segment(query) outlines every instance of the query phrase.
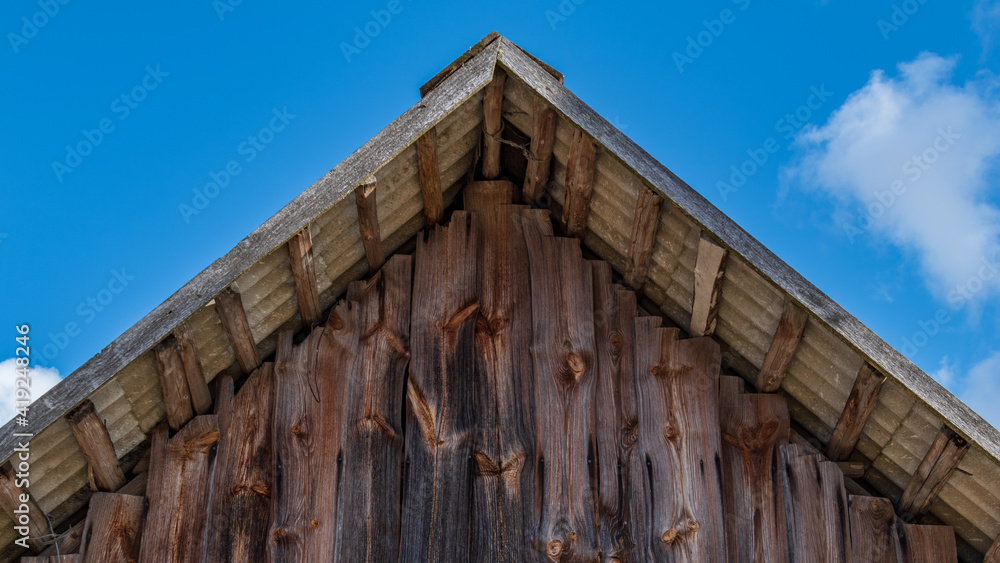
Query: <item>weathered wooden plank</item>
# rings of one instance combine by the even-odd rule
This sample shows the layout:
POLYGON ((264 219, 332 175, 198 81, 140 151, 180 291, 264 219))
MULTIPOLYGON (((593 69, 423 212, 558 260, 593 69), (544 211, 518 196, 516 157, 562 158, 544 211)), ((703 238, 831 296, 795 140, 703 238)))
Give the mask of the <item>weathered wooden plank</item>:
POLYGON ((787 526, 788 552, 790 561, 814 561, 837 562, 847 561, 850 556, 850 540, 847 498, 842 475, 835 463, 823 460, 822 455, 801 455, 800 446, 789 444, 780 447, 781 461, 781 474, 787 526))
POLYGON ((729 562, 787 562, 787 546, 785 518, 781 484, 778 478, 778 446, 789 442, 790 421, 785 398, 777 395, 743 393, 743 379, 733 376, 722 376, 720 382, 720 407, 723 499, 725 508, 725 523, 729 562))
POLYGON ((718 391, 721 354, 718 345, 710 337, 678 341, 679 329, 660 327, 659 317, 640 317, 635 320, 635 366, 638 413, 638 456, 634 474, 645 474, 634 494, 635 507, 633 511, 640 560, 661 561, 725 561, 727 552, 723 508, 718 391))
POLYGON ((444 212, 443 197, 437 148, 437 135, 436 128, 432 128, 416 140, 416 146, 418 165, 418 178, 424 205, 425 228, 429 229, 442 221, 444 212))
POLYGON ((531 136, 525 179, 523 187, 523 196, 526 202, 533 203, 539 203, 546 190, 551 170, 551 157, 554 146, 556 114, 549 105, 540 98, 536 98, 533 108, 533 116, 531 136))
POLYGON ((152 457, 146 494, 149 504, 143 528, 139 559, 140 563, 200 561, 202 555, 207 517, 205 508, 209 490, 212 468, 209 452, 219 439, 219 421, 217 415, 202 415, 194 418, 169 440, 167 424, 160 424, 153 432, 151 449, 152 457))
POLYGON ((889 499, 866 496, 850 495, 849 500, 849 515, 852 561, 878 563, 898 563, 900 556, 897 535, 897 521, 893 505, 889 499))
POLYGON ((880 389, 886 378, 866 362, 859 371, 854 385, 825 450, 826 456, 830 459, 836 461, 847 460, 857 444, 864 426, 876 405, 880 389))
POLYGON ((171 335, 158 344, 155 350, 157 365, 163 396, 167 420, 172 430, 177 431, 194 416, 190 394, 178 343, 175 337, 171 335))
POLYGON ((486 46, 499 37, 499 35, 496 31, 492 31, 455 60, 420 87, 420 94, 422 98, 427 95, 447 78, 456 71, 470 59, 476 56, 484 50, 486 46))
MULTIPOLYGON (((16 456, 11 460, 0 465, 0 508, 11 520, 14 524, 14 529, 18 534, 17 543, 24 548, 24 540, 20 539, 27 535, 27 545, 32 552, 37 553, 43 549, 46 544, 44 540, 51 532, 46 516, 26 486, 28 480, 24 473, 30 473, 30 468, 26 463, 15 470, 12 464, 29 461, 26 453, 23 460, 16 456)), ((30 445, 29 441, 21 438, 26 450, 30 445)))
POLYGON ((116 491, 116 493, 139 496, 145 496, 146 489, 148 484, 148 471, 140 473, 122 487, 116 491))
POLYGON ((630 502, 635 480, 642 478, 643 474, 632 475, 637 453, 638 419, 635 391, 635 376, 634 367, 636 300, 633 292, 611 283, 611 269, 609 263, 591 262, 593 273, 596 376, 594 403, 594 413, 597 460, 597 514, 599 529, 599 547, 606 557, 617 557, 619 561, 632 561, 636 559, 633 527, 636 523, 630 521, 630 502))
POLYGON ((534 472, 534 396, 533 369, 527 351, 531 344, 529 265, 520 212, 523 207, 510 205, 516 193, 515 184, 505 181, 473 182, 463 190, 464 206, 472 215, 478 232, 477 269, 480 307, 476 327, 475 365, 477 426, 475 430, 477 449, 474 454, 474 510, 472 514, 472 561, 483 562, 526 561, 538 557, 527 540, 533 534, 535 489, 534 472))
POLYGON ((787 373, 788 368, 797 350, 802 338, 808 318, 808 314, 804 309, 787 300, 779 323, 758 374, 756 386, 759 392, 773 392, 779 389, 787 373))
POLYGON ((705 336, 712 335, 715 329, 717 312, 721 294, 722 281, 724 276, 727 250, 703 235, 699 240, 697 257, 694 274, 694 285, 692 309, 689 334, 693 336, 705 336))
POLYGON ((173 332, 178 344, 193 409, 196 414, 207 414, 211 412, 212 400, 211 393, 204 375, 198 353, 197 343, 190 325, 185 321, 178 325, 173 332))
MULTIPOLYGON (((39 554, 39 558, 44 558, 55 557, 60 554, 69 553, 75 553, 79 552, 84 528, 86 521, 81 520, 61 534, 55 541, 39 554)), ((131 493, 121 493, 124 494, 133 494, 131 493)))
POLYGON ((289 256, 299 313, 304 327, 310 328, 320 323, 322 313, 319 298, 317 280, 315 271, 311 232, 308 226, 292 236, 288 243, 289 256))
POLYGON ((856 479, 863 478, 867 469, 867 466, 865 462, 855 461, 841 461, 836 463, 845 477, 856 479))
POLYGON ((561 217, 563 230, 568 236, 581 238, 585 235, 590 201, 592 193, 596 158, 596 148, 590 138, 580 129, 574 130, 567 162, 565 188, 565 199, 561 217))
POLYGON ((146 499, 140 496, 111 493, 97 492, 90 499, 80 551, 83 563, 107 563, 121 561, 138 561, 142 526, 144 520, 146 499))
POLYGON ((216 309, 237 361, 244 374, 248 374, 254 371, 261 365, 261 360, 254 337, 248 322, 240 293, 231 287, 218 294, 215 300, 216 309))
POLYGON ((212 493, 208 503, 210 518, 206 537, 205 556, 207 561, 253 562, 264 561, 268 555, 268 533, 274 470, 272 423, 274 400, 274 363, 264 363, 250 374, 238 393, 230 400, 219 401, 225 405, 218 415, 219 428, 221 432, 212 480, 212 493))
POLYGON ((968 450, 968 443, 949 428, 944 428, 937 437, 904 490, 897 505, 897 513, 904 522, 913 522, 923 514, 937 498, 938 495, 968 450))
POLYGON ((125 484, 126 480, 107 429, 96 413, 92 401, 86 399, 66 414, 66 419, 87 461, 95 484, 100 491, 116 491, 125 484))
POLYGON ((376 202, 377 196, 377 183, 375 177, 371 176, 355 189, 355 198, 357 210, 359 230, 369 266, 369 275, 377 272, 385 262, 385 256, 381 238, 376 202))
POLYGON ((80 562, 79 555, 75 554, 67 554, 69 555, 31 556, 23 557, 20 559, 21 563, 76 563, 80 562))
POLYGON ((539 486, 536 497, 539 509, 535 544, 553 560, 592 560, 598 555, 595 515, 595 505, 590 473, 593 460, 592 421, 596 358, 593 328, 593 280, 589 262, 583 260, 578 239, 548 237, 549 226, 539 221, 543 216, 526 214, 523 223, 529 258, 532 329, 531 355, 534 367, 536 391, 535 420, 535 464, 539 486))
POLYGON ((638 194, 624 273, 624 283, 635 291, 640 292, 645 283, 651 254, 660 222, 660 216, 663 203, 663 197, 641 184, 638 194))
POLYGON ((984 559, 984 563, 1000 563, 1000 535, 994 541, 992 545, 987 552, 984 559))
POLYGON ((923 563, 927 562, 944 563, 958 563, 955 533, 951 526, 920 525, 900 523, 901 533, 901 550, 903 563, 923 563))
POLYGON ((400 533, 401 466, 403 461, 402 408, 406 364, 409 356, 408 352, 412 258, 396 254, 367 282, 353 282, 348 289, 348 299, 356 302, 360 310, 358 333, 360 337, 357 360, 348 378, 341 475, 337 485, 339 489, 336 561, 396 561, 399 555, 400 533))
POLYGON ((482 175, 487 179, 491 180, 497 178, 502 173, 501 166, 500 154, 501 144, 500 137, 503 126, 502 117, 503 92, 506 79, 506 74, 499 70, 489 85, 485 88, 483 104, 484 115, 483 126, 483 156, 482 175))
POLYGON ((431 231, 418 241, 415 250, 410 330, 411 361, 406 393, 406 481, 401 561, 463 561, 470 556, 470 521, 474 478, 468 467, 475 450, 475 330, 478 317, 476 254, 477 242, 470 213, 454 212, 449 225, 431 231))

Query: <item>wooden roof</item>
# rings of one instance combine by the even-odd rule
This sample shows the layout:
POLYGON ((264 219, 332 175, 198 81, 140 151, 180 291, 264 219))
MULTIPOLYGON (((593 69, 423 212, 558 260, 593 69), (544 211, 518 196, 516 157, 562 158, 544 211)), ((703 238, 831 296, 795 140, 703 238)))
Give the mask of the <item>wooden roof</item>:
MULTIPOLYGON (((642 288, 648 307, 682 330, 715 337, 724 367, 759 390, 778 391, 786 400, 801 447, 824 451, 828 457, 861 464, 847 486, 888 497, 905 518, 953 526, 961 560, 980 560, 1000 533, 1000 433, 807 281, 565 88, 560 74, 493 33, 421 89, 424 98, 97 355, 35 403, 27 432, 34 432, 31 495, 57 529, 76 520, 91 496, 91 473, 104 475, 104 489, 121 480, 110 465, 131 476, 161 419, 180 421, 205 410, 203 385, 223 373, 251 372, 275 351, 282 330, 302 330, 304 317, 314 322, 358 279, 409 242, 427 222, 437 222, 474 175, 477 162, 497 159, 505 174, 523 186, 525 199, 549 208, 567 232, 579 234, 587 251, 610 264, 634 288, 642 288), (78 420, 67 412, 89 399, 110 440, 101 448, 80 437, 78 420), (177 374, 202 404, 171 401, 177 374), (379 189, 354 191, 375 178, 379 189)), ((9 458, 18 444, 11 422, 0 433, 0 457, 9 458)), ((0 537, 7 559, 15 554, 13 525, 0 523, 0 537)))

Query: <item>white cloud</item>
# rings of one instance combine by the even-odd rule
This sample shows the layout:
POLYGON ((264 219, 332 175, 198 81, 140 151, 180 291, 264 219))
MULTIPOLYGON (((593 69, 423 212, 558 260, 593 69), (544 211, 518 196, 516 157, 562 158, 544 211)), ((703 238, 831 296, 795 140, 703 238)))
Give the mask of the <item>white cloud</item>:
POLYGON ((1000 1, 996 0, 976 0, 973 11, 972 18, 972 28, 979 36, 983 44, 983 49, 984 53, 989 52, 993 46, 996 38, 996 33, 1000 26, 1000 1))
MULTIPOLYGON (((799 158, 783 171, 783 179, 809 189, 818 186, 842 206, 852 210, 855 221, 842 226, 849 238, 874 235, 916 253, 930 287, 942 297, 976 277, 982 279, 982 260, 1000 256, 1000 211, 987 200, 998 193, 988 184, 1000 154, 1000 98, 996 94, 996 78, 985 75, 959 86, 951 82, 957 60, 924 52, 911 62, 898 64, 898 76, 891 77, 881 70, 874 71, 866 85, 852 94, 822 127, 805 128, 795 143, 799 158)), ((990 275, 983 285, 993 291, 1000 287, 1000 275, 990 275)))
MULTIPOLYGON (((6 424, 15 414, 15 381, 17 377, 16 368, 16 360, 12 358, 0 362, 0 425, 6 424)), ((59 371, 53 368, 36 367, 30 368, 30 388, 32 400, 38 398, 60 381, 59 371)), ((31 413, 29 406, 29 418, 31 413)))
POLYGON ((994 352, 988 357, 972 367, 963 382, 963 390, 959 395, 963 401, 995 427, 1000 429, 1000 352, 994 352))
POLYGON ((949 364, 947 356, 941 358, 939 369, 930 374, 931 376, 943 386, 951 390, 955 380, 954 366, 949 364))

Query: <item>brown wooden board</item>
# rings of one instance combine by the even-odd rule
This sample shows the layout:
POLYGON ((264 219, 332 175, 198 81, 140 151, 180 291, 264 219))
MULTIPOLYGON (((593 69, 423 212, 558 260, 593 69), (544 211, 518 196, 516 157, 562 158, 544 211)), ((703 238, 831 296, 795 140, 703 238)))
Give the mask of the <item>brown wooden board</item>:
POLYGON ((852 561, 876 563, 899 563, 901 555, 897 535, 897 519, 890 499, 866 496, 850 495, 849 500, 849 515, 852 561))
POLYGON ((847 561, 850 556, 850 540, 847 507, 847 498, 842 475, 835 463, 823 460, 822 455, 802 455, 799 446, 789 444, 781 447, 781 470, 787 527, 789 559, 793 561, 814 561, 837 562, 847 561))
POLYGON ((125 484, 125 477, 106 426, 97 415, 93 403, 88 399, 70 411, 66 416, 67 421, 86 459, 95 484, 98 490, 105 491, 116 491, 125 484))
POLYGON ((902 559, 903 563, 923 563, 927 562, 942 563, 957 563, 956 543, 954 530, 949 526, 919 525, 900 523, 901 532, 899 536, 901 547, 902 559))
POLYGON ((98 492, 91 497, 80 549, 83 563, 104 563, 136 561, 139 556, 140 541, 146 501, 142 496, 98 492))

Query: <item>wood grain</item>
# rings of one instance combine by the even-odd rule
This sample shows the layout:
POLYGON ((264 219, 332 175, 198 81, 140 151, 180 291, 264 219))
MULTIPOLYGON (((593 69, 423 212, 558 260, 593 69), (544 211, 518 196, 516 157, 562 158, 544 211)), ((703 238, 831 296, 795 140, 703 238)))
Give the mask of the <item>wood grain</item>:
MULTIPOLYGON (((20 485, 24 479, 16 475, 20 471, 13 468, 12 463, 19 463, 25 459, 19 459, 20 454, 11 460, 0 465, 0 509, 17 526, 16 530, 19 538, 24 536, 22 527, 27 527, 27 542, 31 551, 37 553, 45 547, 45 543, 42 538, 47 537, 51 532, 47 518, 33 496, 27 488, 20 485), (23 522, 26 515, 27 523, 23 522)), ((23 443, 30 449, 30 444, 28 440, 21 438, 23 443)))
POLYGON ((377 209, 377 183, 375 177, 371 176, 355 189, 355 199, 358 218, 359 232, 362 240, 369 266, 369 275, 377 272, 385 262, 385 254, 383 248, 377 209))
POLYGON ((171 335, 157 345, 155 350, 159 376, 166 413, 166 417, 171 429, 175 431, 179 429, 194 416, 190 393, 178 343, 175 337, 171 335))
POLYGON ((429 229, 443 220, 444 208, 437 148, 437 133, 436 128, 432 128, 417 139, 416 146, 418 165, 418 178, 424 205, 425 229, 429 229))
POLYGON ((802 338, 808 318, 808 313, 800 307, 787 300, 784 309, 757 377, 756 387, 759 392, 773 392, 778 390, 787 374, 787 370, 797 350, 802 338))
POLYGON ((937 498, 938 495, 967 452, 969 447, 966 441, 948 428, 944 428, 938 435, 903 492, 897 504, 897 513, 904 522, 913 522, 923 514, 937 498))
POLYGON ((880 389, 886 378, 866 362, 860 369, 851 392, 826 447, 825 453, 828 458, 835 461, 847 460, 854 450, 866 422, 876 406, 880 389))
POLYGON ((80 550, 83 563, 102 563, 136 561, 139 556, 140 541, 146 501, 142 496, 97 492, 90 499, 80 550))
POLYGON ((500 152, 501 144, 499 137, 503 126, 502 119, 503 92, 506 79, 506 74, 499 70, 491 82, 486 86, 483 101, 483 156, 482 173, 483 177, 489 180, 497 178, 502 172, 501 167, 500 152))
POLYGON ((650 259, 660 221, 661 210, 663 203, 663 198, 644 185, 640 185, 634 215, 623 277, 625 285, 640 293, 645 283, 650 259))
POLYGON ((593 186, 596 157, 596 148, 590 138, 578 128, 574 131, 566 167, 565 192, 565 199, 562 214, 562 226, 564 231, 568 236, 581 238, 585 235, 593 186))
POLYGON ((244 374, 249 374, 258 368, 261 364, 261 359, 256 346, 256 342, 248 321, 240 293, 229 287, 216 297, 216 310, 233 351, 235 357, 244 374))
POLYGON ((955 532, 950 526, 919 525, 900 523, 901 532, 900 537, 902 559, 903 563, 922 563, 932 561, 936 563, 957 563, 957 556, 955 532))
POLYGON ((547 186, 551 169, 551 157, 554 146, 556 114, 548 104, 541 98, 536 98, 533 104, 533 117, 531 130, 528 160, 523 188, 523 197, 527 203, 540 203, 547 186))
POLYGON ((798 445, 781 445, 781 474, 786 517, 789 559, 793 561, 814 561, 837 562, 847 561, 850 556, 850 538, 847 505, 847 498, 842 475, 835 463, 823 460, 822 455, 802 455, 798 445))
POLYGON ((116 491, 125 484, 126 480, 106 426, 97 415, 92 401, 88 399, 67 413, 66 419, 87 462, 98 490, 103 491, 116 491))
POLYGON ((697 256, 694 274, 694 286, 689 333, 693 336, 707 336, 713 334, 716 326, 716 319, 725 269, 725 262, 727 255, 727 250, 704 236, 699 239, 697 256))
POLYGON ((173 334, 177 341, 194 412, 199 415, 211 413, 212 401, 211 393, 204 375, 193 330, 187 322, 182 322, 174 329, 173 334))
POLYGON ((310 329, 321 322, 321 307, 318 292, 317 280, 315 271, 311 229, 307 226, 292 237, 287 244, 297 304, 303 326, 310 329))
POLYGON ((897 521, 893 505, 889 499, 866 496, 850 495, 849 500, 849 517, 852 560, 876 563, 896 563, 900 561, 897 521))

